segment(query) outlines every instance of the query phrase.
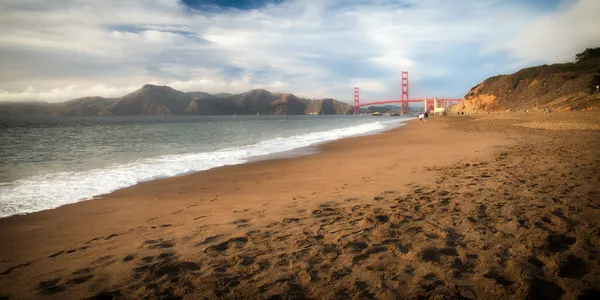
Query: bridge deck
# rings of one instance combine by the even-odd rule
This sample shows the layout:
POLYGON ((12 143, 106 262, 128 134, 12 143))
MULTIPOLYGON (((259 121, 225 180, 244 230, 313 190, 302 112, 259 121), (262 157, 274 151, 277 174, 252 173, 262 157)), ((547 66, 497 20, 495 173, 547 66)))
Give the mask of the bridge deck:
MULTIPOLYGON (((378 105, 380 104, 397 103, 423 103, 425 100, 433 102, 433 99, 413 99, 411 100, 387 100, 370 102, 364 103, 360 103, 356 106, 378 105)), ((438 103, 451 102, 458 102, 462 100, 462 98, 439 98, 437 99, 438 103)))

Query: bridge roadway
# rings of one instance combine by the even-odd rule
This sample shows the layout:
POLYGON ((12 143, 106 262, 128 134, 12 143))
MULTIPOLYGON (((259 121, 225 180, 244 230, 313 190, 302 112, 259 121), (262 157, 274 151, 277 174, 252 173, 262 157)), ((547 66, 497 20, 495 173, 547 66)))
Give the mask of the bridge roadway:
POLYGON ((417 103, 422 102, 425 106, 425 110, 436 110, 436 108, 445 108, 448 103, 455 103, 460 101, 463 99, 453 98, 436 98, 438 97, 427 99, 409 99, 409 90, 408 71, 402 71, 401 86, 401 99, 393 100, 383 100, 370 102, 360 103, 360 96, 359 87, 355 86, 354 89, 354 115, 359 114, 359 107, 373 105, 377 105, 393 103, 401 103, 401 113, 403 114, 408 111, 409 107, 409 103, 417 103))
MULTIPOLYGON (((358 107, 373 105, 377 105, 395 103, 423 103, 426 101, 430 102, 429 101, 433 102, 434 98, 431 98, 427 99, 423 99, 401 100, 386 100, 363 103, 359 102, 358 107)), ((437 103, 442 105, 447 102, 450 103, 455 103, 459 102, 463 99, 461 98, 439 98, 437 99, 437 103)))

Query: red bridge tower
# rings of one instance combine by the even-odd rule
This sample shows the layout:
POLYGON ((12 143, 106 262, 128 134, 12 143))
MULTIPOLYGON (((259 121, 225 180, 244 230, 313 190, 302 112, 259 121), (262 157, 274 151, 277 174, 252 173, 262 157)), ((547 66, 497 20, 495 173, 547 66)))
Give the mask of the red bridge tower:
POLYGON ((409 114, 409 103, 421 103, 425 104, 425 110, 433 110, 438 107, 445 107, 460 102, 462 98, 442 98, 438 101, 437 96, 434 100, 422 99, 409 99, 409 80, 407 71, 402 71, 401 84, 401 98, 393 100, 382 100, 360 103, 359 87, 354 87, 354 105, 353 109, 355 115, 359 115, 361 106, 378 105, 394 103, 400 103, 401 107, 401 114, 409 114))
POLYGON ((409 87, 408 72, 406 71, 402 71, 401 90, 401 114, 408 113, 409 111, 409 101, 408 103, 409 97, 409 87))

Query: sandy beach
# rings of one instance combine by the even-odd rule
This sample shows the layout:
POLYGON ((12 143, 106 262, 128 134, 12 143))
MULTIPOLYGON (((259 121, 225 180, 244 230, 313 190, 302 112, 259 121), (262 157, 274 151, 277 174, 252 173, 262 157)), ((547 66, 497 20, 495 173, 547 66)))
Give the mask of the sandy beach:
POLYGON ((569 112, 561 113, 515 113, 435 117, 426 122, 410 121, 406 126, 374 135, 349 138, 322 145, 318 154, 222 167, 192 174, 142 183, 92 200, 26 215, 0 219, 0 299, 403 299, 407 298, 466 299, 600 299, 600 112, 569 112))

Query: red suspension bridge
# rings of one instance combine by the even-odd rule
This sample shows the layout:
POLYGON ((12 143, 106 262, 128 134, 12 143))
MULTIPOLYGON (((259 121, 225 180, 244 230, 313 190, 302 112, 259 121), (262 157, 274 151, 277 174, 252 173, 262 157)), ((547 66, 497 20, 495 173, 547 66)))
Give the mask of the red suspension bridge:
POLYGON ((402 71, 401 86, 401 98, 397 100, 384 100, 360 103, 360 98, 359 87, 354 87, 354 115, 359 115, 359 107, 395 103, 400 103, 401 109, 401 114, 409 113, 409 103, 423 103, 425 107, 425 111, 435 111, 436 109, 445 108, 450 105, 457 103, 463 99, 461 98, 435 98, 413 99, 409 99, 409 86, 408 71, 402 71))

